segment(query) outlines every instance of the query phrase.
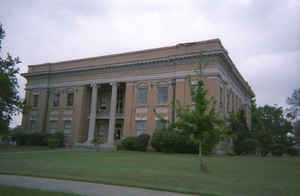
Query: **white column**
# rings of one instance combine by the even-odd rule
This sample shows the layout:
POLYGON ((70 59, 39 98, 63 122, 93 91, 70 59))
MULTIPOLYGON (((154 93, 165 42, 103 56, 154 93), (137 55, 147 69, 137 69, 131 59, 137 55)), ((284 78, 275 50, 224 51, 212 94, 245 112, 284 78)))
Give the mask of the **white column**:
POLYGON ((90 108, 90 114, 89 125, 88 138, 87 142, 91 142, 93 140, 94 136, 95 127, 96 115, 97 100, 98 88, 96 83, 94 83, 90 86, 92 86, 92 92, 90 108))
POLYGON ((111 82, 112 88, 111 100, 110 105, 110 115, 109 126, 109 130, 107 144, 110 145, 114 145, 114 136, 115 130, 116 112, 117 94, 117 84, 118 83, 114 82, 112 84, 111 82))

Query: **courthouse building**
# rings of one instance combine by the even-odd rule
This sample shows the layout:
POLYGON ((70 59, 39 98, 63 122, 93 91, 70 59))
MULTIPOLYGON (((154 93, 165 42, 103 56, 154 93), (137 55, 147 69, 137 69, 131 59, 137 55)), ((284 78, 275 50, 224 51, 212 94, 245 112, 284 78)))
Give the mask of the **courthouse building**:
POLYGON ((250 127, 250 101, 255 95, 230 58, 226 50, 219 39, 214 39, 205 41, 179 44, 172 46, 97 57, 34 65, 30 65, 28 72, 22 75, 27 79, 26 92, 26 99, 32 110, 23 115, 22 125, 26 130, 48 132, 64 132, 70 143, 90 143, 96 138, 105 141, 107 145, 113 145, 116 141, 128 136, 134 136, 144 133, 152 134, 157 127, 164 126, 157 119, 153 112, 153 108, 166 119, 173 120, 174 116, 172 104, 174 100, 178 100, 183 105, 187 107, 193 107, 190 91, 190 86, 196 84, 198 78, 196 71, 201 57, 205 65, 202 78, 208 91, 208 97, 213 96, 217 103, 216 107, 221 116, 223 117, 244 108, 248 123, 250 127))

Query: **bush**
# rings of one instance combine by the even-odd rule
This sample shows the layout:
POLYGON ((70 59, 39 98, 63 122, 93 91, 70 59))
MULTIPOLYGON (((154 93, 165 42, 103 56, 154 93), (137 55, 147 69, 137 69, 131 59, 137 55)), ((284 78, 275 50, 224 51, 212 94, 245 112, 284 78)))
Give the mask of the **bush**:
POLYGON ((40 145, 38 146, 42 145, 44 140, 47 139, 48 139, 48 134, 39 132, 34 132, 36 133, 28 134, 28 139, 26 143, 28 145, 40 145))
POLYGON ((272 147, 271 152, 273 156, 282 156, 285 151, 284 146, 279 144, 274 144, 272 147))
POLYGON ((19 131, 12 134, 12 141, 15 141, 17 145, 26 145, 29 138, 29 134, 26 134, 26 133, 22 131, 19 131))
POLYGON ((137 138, 136 136, 130 136, 122 140, 122 146, 125 148, 123 149, 130 150, 135 150, 135 146, 137 138))
POLYGON ((189 136, 184 134, 184 133, 172 130, 167 130, 164 129, 160 130, 156 130, 152 137, 151 144, 154 149, 159 152, 172 153, 172 152, 181 153, 198 153, 198 143, 195 141, 191 140, 189 136))
POLYGON ((49 148, 53 149, 59 147, 60 143, 60 140, 57 138, 49 138, 48 140, 48 144, 49 148))
POLYGON ((59 147, 63 147, 64 145, 64 134, 62 133, 58 133, 50 134, 41 132, 27 133, 21 131, 17 131, 19 132, 16 132, 11 135, 12 141, 16 141, 16 144, 19 145, 24 145, 43 146, 47 146, 48 144, 48 139, 50 138, 54 138, 59 140, 59 147))
POLYGON ((291 148, 287 148, 286 153, 291 156, 298 156, 299 154, 299 153, 298 149, 297 149, 293 147, 289 147, 291 148))
POLYGON ((65 136, 64 133, 60 132, 57 132, 55 133, 49 137, 54 138, 55 138, 59 140, 59 147, 64 147, 64 140, 65 136))
POLYGON ((147 149, 150 137, 148 134, 142 134, 140 135, 136 138, 134 146, 134 150, 141 151, 146 151, 147 149))

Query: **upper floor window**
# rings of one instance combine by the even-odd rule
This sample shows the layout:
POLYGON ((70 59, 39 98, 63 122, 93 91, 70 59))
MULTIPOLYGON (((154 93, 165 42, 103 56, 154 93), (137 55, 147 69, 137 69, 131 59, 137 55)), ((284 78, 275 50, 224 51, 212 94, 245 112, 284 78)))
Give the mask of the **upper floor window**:
POLYGON ((35 94, 33 98, 33 106, 36 107, 38 106, 39 102, 39 95, 35 94))
POLYGON ((100 102, 100 111, 106 111, 107 109, 107 99, 106 95, 101 95, 100 102))
POLYGON ((138 104, 141 105, 146 105, 147 103, 148 89, 146 88, 139 88, 138 91, 138 104))
POLYGON ((67 96, 67 106, 73 106, 74 97, 74 93, 68 93, 67 96))
POLYGON ((159 87, 158 90, 158 104, 164 104, 168 103, 168 87, 159 87))
POLYGON ((60 95, 61 94, 58 93, 54 94, 53 101, 53 106, 59 106, 59 103, 60 95))
POLYGON ((138 136, 146 132, 146 121, 142 120, 144 121, 136 121, 136 135, 138 136))

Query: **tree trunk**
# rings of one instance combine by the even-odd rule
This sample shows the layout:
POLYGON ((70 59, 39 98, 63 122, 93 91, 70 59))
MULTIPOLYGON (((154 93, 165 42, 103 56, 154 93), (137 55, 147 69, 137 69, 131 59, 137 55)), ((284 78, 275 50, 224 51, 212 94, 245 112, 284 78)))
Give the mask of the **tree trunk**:
POLYGON ((202 142, 200 138, 199 143, 199 151, 200 165, 200 169, 203 170, 204 170, 205 167, 204 166, 202 154, 202 142))

